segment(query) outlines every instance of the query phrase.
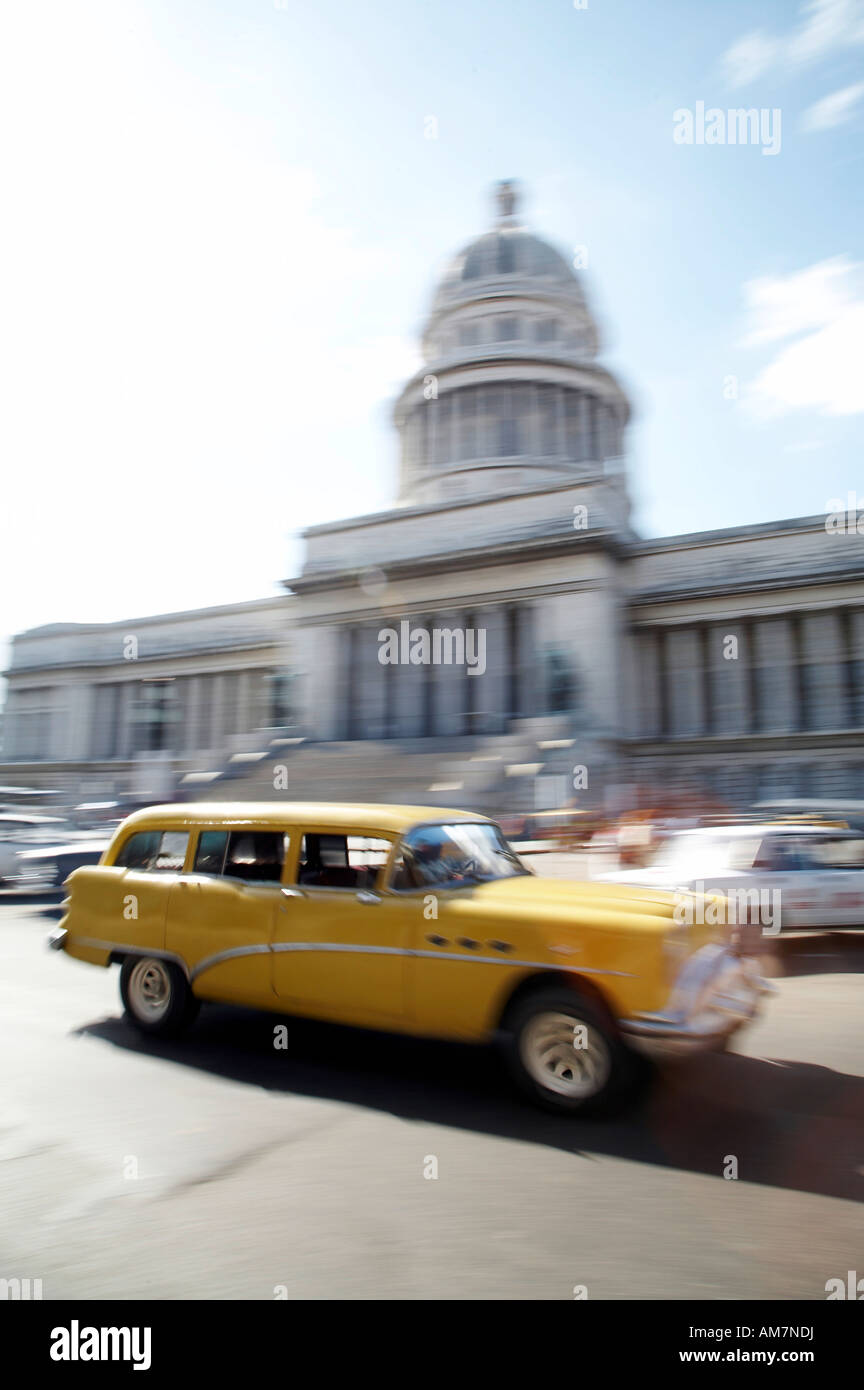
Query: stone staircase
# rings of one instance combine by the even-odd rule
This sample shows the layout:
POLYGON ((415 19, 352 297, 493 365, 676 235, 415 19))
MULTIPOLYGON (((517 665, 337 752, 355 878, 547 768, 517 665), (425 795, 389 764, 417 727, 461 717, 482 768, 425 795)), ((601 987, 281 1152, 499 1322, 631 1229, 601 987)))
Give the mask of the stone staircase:
POLYGON ((508 733, 454 738, 363 740, 344 742, 313 742, 281 736, 261 740, 261 746, 234 754, 227 763, 212 771, 187 774, 180 788, 189 799, 260 801, 267 800, 385 802, 450 806, 494 814, 535 809, 535 777, 569 763, 570 747, 540 747, 543 742, 569 741, 558 717, 513 722, 508 733))

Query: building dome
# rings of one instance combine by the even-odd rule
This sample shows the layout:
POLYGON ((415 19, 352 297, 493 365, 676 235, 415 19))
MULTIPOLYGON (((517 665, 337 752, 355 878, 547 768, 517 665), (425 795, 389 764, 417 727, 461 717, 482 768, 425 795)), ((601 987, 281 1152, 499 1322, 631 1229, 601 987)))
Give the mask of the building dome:
POLYGON ((450 261, 436 287, 422 335, 423 366, 406 385, 395 407, 395 422, 402 441, 401 500, 423 502, 517 490, 570 480, 575 471, 587 476, 620 455, 629 406, 616 380, 596 364, 598 333, 577 274, 559 251, 521 224, 516 216, 517 189, 509 180, 495 186, 496 225, 470 242, 450 261))
POLYGON ((471 295, 476 289, 475 281, 513 277, 547 280, 551 292, 578 288, 578 281, 564 257, 550 244, 523 228, 502 226, 476 237, 453 258, 441 278, 434 300, 434 308, 441 309, 463 294, 471 295))

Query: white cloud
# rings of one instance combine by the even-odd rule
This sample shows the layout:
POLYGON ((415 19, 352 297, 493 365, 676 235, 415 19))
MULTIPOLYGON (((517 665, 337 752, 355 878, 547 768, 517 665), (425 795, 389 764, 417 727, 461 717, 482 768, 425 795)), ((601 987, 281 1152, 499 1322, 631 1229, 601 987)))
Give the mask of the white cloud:
POLYGON ((779 46, 778 41, 767 36, 760 32, 754 32, 735 42, 723 56, 722 63, 726 77, 734 85, 739 86, 748 84, 771 68, 776 60, 779 46))
POLYGON ((809 107, 804 114, 802 125, 805 130, 814 131, 830 129, 843 123, 851 117, 856 106, 864 96, 864 83, 856 83, 826 96, 809 107))
POLYGON ((837 320, 855 297, 854 283, 860 268, 844 256, 838 256, 784 276, 763 277, 746 283, 744 289, 749 325, 744 341, 747 346, 778 340, 821 327, 837 320))
POLYGON ((800 27, 790 35, 787 44, 788 57, 794 62, 806 64, 837 51, 847 45, 864 42, 864 4, 859 0, 811 0, 801 11, 806 17, 800 27))
POLYGON ((864 412, 864 379, 860 365, 864 351, 864 301, 850 308, 840 320, 786 348, 754 381, 750 399, 756 408, 771 415, 809 408, 830 416, 845 416, 864 412))
POLYGON ((864 354, 864 290, 861 273, 864 267, 841 256, 785 276, 761 278, 744 286, 751 326, 743 342, 752 346, 791 339, 745 388, 744 400, 753 411, 762 415, 775 415, 808 408, 829 416, 843 416, 864 412, 864 373, 860 370, 864 354))
POLYGON ((810 65, 823 58, 864 42, 864 0, 812 0, 799 11, 798 26, 785 35, 773 36, 760 31, 753 32, 736 41, 723 55, 722 66, 728 80, 737 86, 746 85, 773 68, 810 65))

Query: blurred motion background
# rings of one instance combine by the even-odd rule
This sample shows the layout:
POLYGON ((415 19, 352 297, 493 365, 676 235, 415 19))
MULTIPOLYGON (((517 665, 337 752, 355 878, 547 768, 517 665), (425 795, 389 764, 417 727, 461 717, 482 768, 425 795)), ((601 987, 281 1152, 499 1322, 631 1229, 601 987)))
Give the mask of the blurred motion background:
POLYGON ((54 623, 21 633, 12 642, 3 719, 0 803, 67 811, 102 804, 106 819, 133 805, 178 798, 380 800, 468 807, 498 816, 517 839, 588 839, 623 820, 631 845, 646 837, 640 823, 734 815, 763 800, 852 800, 864 784, 864 534, 830 534, 823 515, 645 540, 632 526, 627 457, 628 394, 602 362, 602 338, 578 269, 526 221, 515 181, 494 186, 488 226, 449 259, 433 290, 420 341, 420 362, 392 406, 400 456, 399 493, 391 509, 311 527, 303 533, 304 562, 276 597, 105 624, 54 623))
POLYGON ((864 905, 864 497, 858 497, 864 388, 862 0, 688 0, 485 4, 274 0, 45 0, 0 11, 1 162, 8 207, 0 274, 5 346, 0 527, 0 1043, 5 1061, 0 1147, 1 1281, 44 1277, 46 1297, 357 1297, 570 1297, 586 1279, 594 1297, 815 1298, 860 1264, 864 1115, 861 1036, 864 905), (119 821, 147 803, 200 800, 408 802, 491 814, 539 874, 783 892, 783 938, 767 937, 778 995, 735 1049, 651 1088, 637 1110, 602 1126, 521 1112, 481 1050, 291 1022, 289 1051, 275 1047, 269 1015, 209 1006, 184 1046, 145 1044, 118 1018, 113 972, 75 968, 43 949, 68 873, 99 858, 119 821), (760 133, 770 116, 773 144, 675 140, 679 115, 714 108, 760 133), (425 1181, 427 1155, 441 1155, 444 1182, 425 1181), (742 1182, 725 1182, 729 1154, 740 1158, 742 1182))

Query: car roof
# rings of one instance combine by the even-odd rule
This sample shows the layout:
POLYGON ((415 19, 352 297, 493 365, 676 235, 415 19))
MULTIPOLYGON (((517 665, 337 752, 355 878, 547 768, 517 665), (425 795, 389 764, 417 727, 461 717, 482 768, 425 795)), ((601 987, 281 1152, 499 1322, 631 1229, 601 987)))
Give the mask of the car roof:
POLYGON ((707 826, 683 830, 674 833, 676 838, 686 837, 726 838, 749 837, 771 835, 829 835, 833 837, 855 834, 844 827, 807 823, 769 823, 744 824, 731 826, 707 826))
POLYGON ((181 829, 214 824, 238 826, 271 826, 275 828, 300 824, 356 830, 386 830, 401 833, 418 824, 446 821, 488 822, 488 818, 476 813, 436 807, 384 804, 349 804, 322 802, 291 802, 231 803, 200 802, 152 806, 131 814, 122 823, 121 830, 133 827, 144 829, 181 829))

